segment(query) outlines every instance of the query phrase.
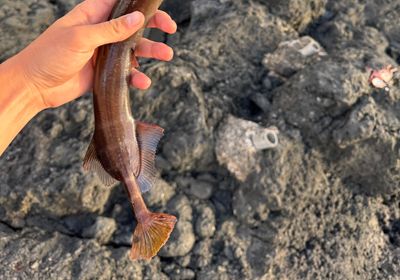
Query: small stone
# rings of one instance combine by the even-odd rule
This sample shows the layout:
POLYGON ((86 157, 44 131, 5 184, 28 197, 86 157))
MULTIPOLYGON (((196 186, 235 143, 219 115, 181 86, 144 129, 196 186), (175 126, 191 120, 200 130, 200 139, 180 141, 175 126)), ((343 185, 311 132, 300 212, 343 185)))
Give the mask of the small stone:
POLYGON ((216 221, 214 212, 212 208, 208 206, 202 206, 199 211, 199 215, 197 218, 195 226, 196 233, 201 237, 204 238, 211 237, 214 235, 216 227, 215 225, 216 221))
POLYGON ((171 275, 172 277, 172 279, 181 279, 179 280, 193 279, 195 278, 195 274, 193 270, 186 268, 185 269, 181 269, 174 271, 175 272, 171 275))
POLYGON ((189 279, 193 279, 195 276, 195 272, 194 274, 193 270, 186 268, 182 268, 174 263, 172 263, 167 265, 163 268, 163 270, 166 274, 167 273, 170 278, 171 279, 184 280, 189 279))
POLYGON ((133 228, 132 228, 128 226, 122 226, 124 227, 119 227, 118 229, 112 237, 112 242, 117 245, 120 246, 125 246, 130 247, 132 243, 132 240, 133 228))
POLYGON ((270 79, 267 77, 263 79, 263 87, 264 85, 265 89, 270 90, 274 87, 273 86, 271 79, 270 79))
POLYGON ((165 257, 172 257, 183 256, 190 252, 195 242, 195 236, 193 233, 193 228, 191 223, 186 221, 179 221, 179 219, 175 227, 167 244, 163 247, 159 253, 160 256, 165 257))
POLYGON ((199 175, 195 178, 198 180, 205 181, 212 183, 217 183, 218 181, 218 179, 209 173, 203 173, 199 175))
POLYGON ((75 122, 79 123, 83 122, 86 118, 88 114, 87 109, 84 103, 79 103, 75 106, 77 107, 72 107, 71 109, 72 113, 71 111, 72 118, 73 118, 75 122))
POLYGON ((213 255, 211 247, 212 247, 212 243, 211 239, 206 239, 199 241, 193 249, 194 259, 193 258, 194 267, 201 268, 205 267, 211 264, 213 255))
POLYGON ((165 257, 172 257, 183 256, 187 254, 192 248, 195 242, 195 236, 193 232, 192 219, 192 208, 190 203, 188 199, 185 195, 177 195, 169 201, 166 208, 171 209, 170 214, 174 215, 179 219, 173 231, 169 240, 165 246, 160 251, 159 255, 165 257))
POLYGON ((172 168, 171 164, 163 157, 159 155, 156 156, 155 165, 157 169, 158 170, 166 172, 170 171, 172 168))
POLYGON ((193 179, 194 178, 189 177, 177 176, 174 181, 176 182, 176 183, 179 187, 180 188, 185 189, 183 188, 187 188, 191 185, 190 184, 193 179))
POLYGON ((178 195, 174 197, 168 202, 166 209, 171 209, 171 214, 173 214, 177 216, 179 221, 191 221, 192 219, 192 208, 190 202, 187 197, 188 196, 182 195, 178 195))
POLYGON ((39 262, 37 261, 36 261, 34 262, 30 265, 30 268, 33 270, 38 270, 39 266, 39 262))
POLYGON ((61 134, 63 130, 63 126, 59 123, 55 123, 51 128, 49 133, 52 138, 56 138, 57 137, 61 134))
POLYGON ((14 218, 10 220, 10 225, 14 228, 23 228, 25 226, 26 222, 23 218, 19 217, 12 217, 14 218))
POLYGON ((213 187, 211 183, 205 181, 193 180, 190 184, 190 193, 200 199, 204 199, 205 200, 210 198, 212 194, 213 190, 213 187))
POLYGON ((144 196, 149 207, 150 206, 165 206, 167 202, 171 199, 175 193, 175 192, 174 188, 165 181, 161 179, 157 179, 152 188, 149 192, 145 193, 144 196))
POLYGON ((86 238, 93 238, 97 239, 100 244, 106 244, 111 238, 115 231, 117 227, 117 225, 114 219, 105 217, 97 217, 97 218, 94 224, 83 231, 82 236, 86 238))
POLYGON ((267 69, 276 74, 283 77, 288 78, 305 67, 306 65, 314 62, 318 60, 321 56, 325 56, 326 54, 324 50, 317 41, 307 35, 298 39, 287 41, 281 42, 276 50, 272 53, 267 53, 263 60, 263 64, 267 69))
POLYGON ((181 257, 177 257, 175 260, 177 264, 178 264, 182 267, 188 267, 190 265, 191 259, 191 255, 189 254, 186 255, 181 257))
POLYGON ((75 235, 81 234, 84 229, 88 228, 93 225, 95 221, 94 217, 93 217, 89 215, 72 215, 63 218, 63 223, 71 234, 77 234, 75 235))
MULTIPOLYGON (((267 113, 271 111, 271 104, 269 100, 267 99, 266 95, 259 93, 255 93, 250 96, 251 101, 255 103, 264 113, 267 113)), ((270 83, 269 88, 273 87, 272 86, 270 83)), ((267 80, 271 83, 269 79, 267 80)))
POLYGON ((224 166, 240 181, 245 181, 249 174, 260 171, 261 167, 258 160, 259 158, 257 153, 258 151, 257 147, 266 148, 273 148, 278 144, 278 140, 274 145, 271 145, 268 135, 269 133, 273 133, 276 135, 278 133, 276 129, 266 128, 263 127, 254 122, 245 120, 229 115, 225 120, 218 130, 215 151, 219 164, 224 166), (255 145, 254 140, 256 135, 266 135, 261 141, 256 141, 257 145, 255 145), (264 143, 268 142, 268 146, 264 143))
POLYGON ((171 274, 174 270, 176 266, 174 263, 170 263, 168 264, 163 267, 163 271, 168 274, 171 274))

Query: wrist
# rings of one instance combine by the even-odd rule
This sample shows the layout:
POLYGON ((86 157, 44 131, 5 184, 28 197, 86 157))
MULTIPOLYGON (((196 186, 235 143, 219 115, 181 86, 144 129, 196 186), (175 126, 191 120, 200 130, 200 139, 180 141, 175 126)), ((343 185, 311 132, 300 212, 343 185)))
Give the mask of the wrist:
POLYGON ((0 64, 0 81, 6 82, 7 89, 10 93, 10 99, 17 101, 17 100, 28 110, 36 114, 45 109, 46 109, 41 94, 37 90, 35 86, 31 82, 24 69, 23 70, 24 64, 19 59, 18 55, 11 58, 0 64))
POLYGON ((11 59, 0 64, 0 83, 2 86, 0 92, 0 156, 10 143, 25 125, 38 113, 44 109, 43 104, 36 93, 32 90, 21 69, 18 69, 18 61, 11 59))

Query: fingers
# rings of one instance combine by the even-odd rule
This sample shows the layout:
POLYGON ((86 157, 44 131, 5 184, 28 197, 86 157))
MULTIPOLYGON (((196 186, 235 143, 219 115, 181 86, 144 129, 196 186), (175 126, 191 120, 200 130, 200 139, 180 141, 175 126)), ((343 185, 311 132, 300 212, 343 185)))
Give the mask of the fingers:
POLYGON ((171 34, 175 33, 177 29, 177 25, 174 20, 170 17, 168 13, 164 12, 165 11, 158 10, 155 14, 149 21, 147 27, 150 28, 157 28, 163 31, 164 32, 171 34))
POLYGON ((167 45, 163 43, 156 42, 143 38, 142 38, 139 43, 136 49, 135 50, 135 55, 141 57, 152 58, 165 61, 170 61, 173 57, 173 50, 167 45))
MULTIPOLYGON (((152 58, 167 61, 171 60, 173 56, 173 51, 170 47, 165 44, 157 42, 152 41, 144 38, 143 37, 135 50, 135 55, 141 57, 152 58)), ((141 72, 134 68, 133 67, 131 75, 131 82, 132 86, 136 87, 136 88, 144 90, 150 87, 151 83, 150 78, 141 72)))
POLYGON ((151 83, 151 79, 147 76, 141 72, 140 72, 136 69, 133 68, 131 75, 131 82, 132 86, 136 87, 136 88, 144 90, 150 87, 151 83))
POLYGON ((122 41, 126 39, 141 28, 144 23, 144 17, 142 13, 138 12, 134 12, 132 13, 109 21, 91 25, 87 25, 76 27, 77 29, 83 45, 89 48, 93 49, 99 46, 111 43, 122 41))

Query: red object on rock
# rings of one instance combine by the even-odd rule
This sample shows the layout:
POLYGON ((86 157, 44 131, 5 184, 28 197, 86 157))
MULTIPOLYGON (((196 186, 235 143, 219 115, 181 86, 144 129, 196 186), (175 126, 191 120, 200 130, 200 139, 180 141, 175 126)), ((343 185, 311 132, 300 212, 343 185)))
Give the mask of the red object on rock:
POLYGON ((373 87, 382 89, 383 87, 385 90, 389 90, 389 83, 393 78, 394 73, 398 71, 399 70, 391 65, 389 65, 379 70, 375 70, 371 69, 370 75, 368 80, 369 82, 373 87))

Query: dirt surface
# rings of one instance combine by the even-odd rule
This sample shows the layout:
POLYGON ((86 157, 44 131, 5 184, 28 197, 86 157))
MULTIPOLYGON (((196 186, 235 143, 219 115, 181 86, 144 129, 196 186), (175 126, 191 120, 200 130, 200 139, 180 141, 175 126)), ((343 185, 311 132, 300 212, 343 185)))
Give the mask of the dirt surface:
MULTIPOLYGON (((0 159, 0 274, 2 279, 333 279, 400 279, 400 193, 399 188, 400 86, 397 80, 389 92, 372 89, 368 84, 368 68, 400 63, 400 2, 396 0, 337 1, 333 0, 166 0, 164 6, 178 22, 179 32, 174 36, 151 35, 172 44, 176 56, 171 63, 143 61, 143 69, 153 80, 153 87, 146 92, 132 91, 132 108, 136 118, 161 125, 167 132, 160 145, 158 162, 159 179, 154 189, 144 196, 151 210, 176 214, 179 219, 170 241, 151 262, 132 262, 128 259, 131 236, 135 223, 122 187, 104 188, 94 174, 84 174, 81 163, 93 131, 93 114, 90 94, 58 109, 43 111, 25 128, 0 159), (266 128, 270 126, 279 128, 279 146, 275 149, 244 151, 244 140, 226 135, 245 135, 246 127, 266 128)), ((5 60, 30 42, 55 20, 72 8, 77 0, 0 0, 0 60, 5 60)))

